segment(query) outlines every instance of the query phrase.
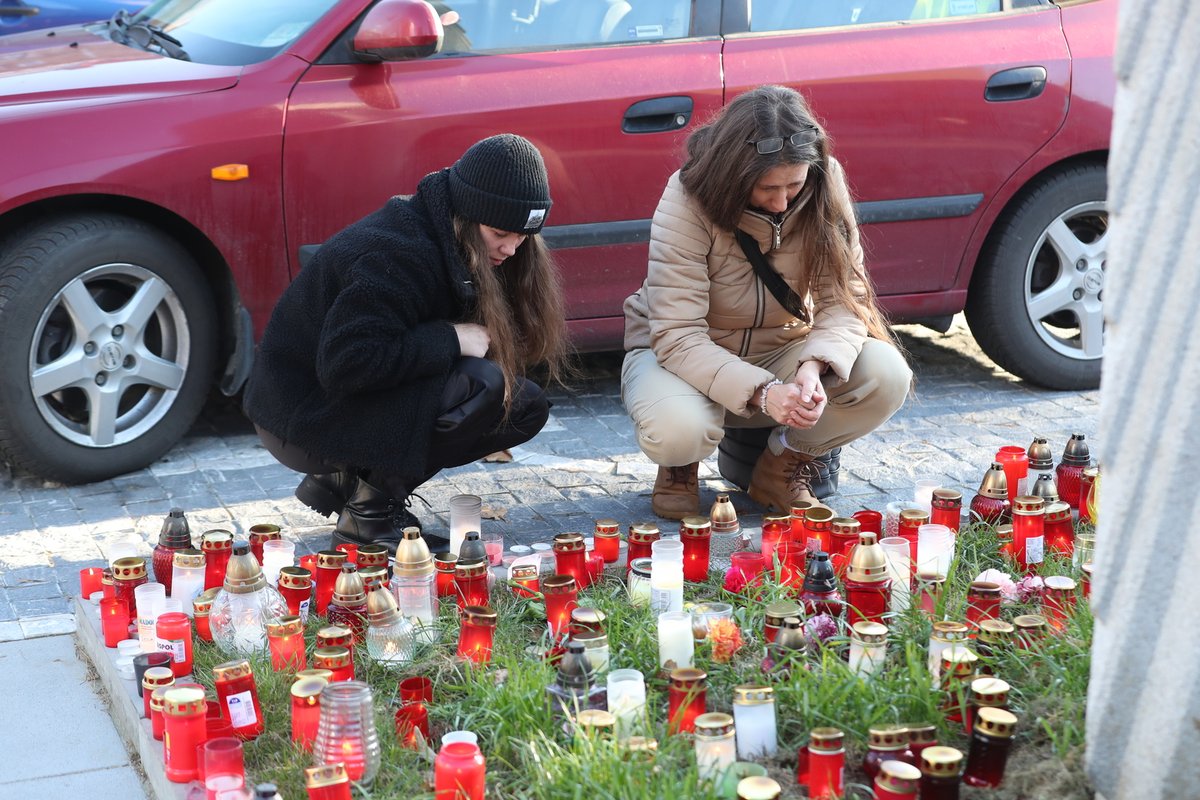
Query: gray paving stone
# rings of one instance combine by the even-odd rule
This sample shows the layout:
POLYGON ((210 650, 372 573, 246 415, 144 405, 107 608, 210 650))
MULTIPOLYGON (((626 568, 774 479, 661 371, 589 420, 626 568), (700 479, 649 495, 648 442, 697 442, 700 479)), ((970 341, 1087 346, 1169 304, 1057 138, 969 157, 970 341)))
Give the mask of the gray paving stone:
POLYGON ((68 613, 69 603, 65 594, 61 594, 57 597, 42 599, 20 600, 12 600, 12 607, 18 619, 34 616, 68 613))
POLYGON ((64 592, 56 580, 52 579, 48 581, 35 581, 17 585, 6 589, 8 600, 15 605, 39 600, 50 599, 63 596, 64 592))

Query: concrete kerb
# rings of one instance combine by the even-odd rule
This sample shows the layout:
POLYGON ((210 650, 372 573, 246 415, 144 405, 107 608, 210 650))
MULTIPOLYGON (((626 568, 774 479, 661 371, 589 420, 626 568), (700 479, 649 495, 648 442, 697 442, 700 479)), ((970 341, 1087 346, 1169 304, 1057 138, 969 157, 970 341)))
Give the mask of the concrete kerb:
POLYGON ((91 663, 108 697, 110 714, 115 728, 130 750, 137 755, 145 776, 148 793, 156 800, 186 800, 191 784, 178 784, 167 780, 163 758, 163 743, 153 738, 150 721, 141 717, 143 705, 134 682, 120 678, 115 662, 116 650, 105 647, 97 608, 87 601, 76 598, 74 602, 76 618, 75 638, 80 652, 91 663))

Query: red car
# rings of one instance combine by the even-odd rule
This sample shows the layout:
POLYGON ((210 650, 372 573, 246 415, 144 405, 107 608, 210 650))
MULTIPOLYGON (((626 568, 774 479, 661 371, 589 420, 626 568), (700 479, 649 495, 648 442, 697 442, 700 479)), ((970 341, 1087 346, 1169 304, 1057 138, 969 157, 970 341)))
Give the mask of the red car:
POLYGON ((1001 365, 1033 383, 1054 388, 1091 387, 1098 383, 1103 334, 1101 307, 1106 245, 1105 172, 1112 104, 1115 0, 771 0, 568 0, 295 0, 233 3, 226 0, 159 0, 134 17, 0 38, 0 132, 7 151, 0 185, 0 447, 11 464, 66 483, 95 480, 143 467, 186 432, 217 375, 225 393, 237 392, 249 370, 255 337, 308 249, 454 159, 476 139, 501 131, 519 132, 539 145, 548 165, 556 204, 545 234, 565 271, 572 330, 582 349, 620 348, 623 300, 644 278, 651 213, 692 129, 738 92, 769 81, 798 87, 826 122, 857 196, 872 278, 895 321, 943 325, 964 307, 981 346, 1001 365))

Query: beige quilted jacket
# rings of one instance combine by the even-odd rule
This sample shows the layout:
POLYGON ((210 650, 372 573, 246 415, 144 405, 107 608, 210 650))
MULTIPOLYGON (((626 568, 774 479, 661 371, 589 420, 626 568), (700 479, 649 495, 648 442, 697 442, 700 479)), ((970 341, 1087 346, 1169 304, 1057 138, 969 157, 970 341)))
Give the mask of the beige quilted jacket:
MULTIPOLYGON (((749 417, 748 401, 760 385, 774 377, 770 372, 746 362, 742 358, 764 355, 798 339, 805 340, 797 365, 807 360, 824 361, 839 380, 846 380, 867 336, 866 327, 848 308, 834 300, 827 282, 817 275, 810 295, 805 298, 812 325, 795 318, 778 303, 755 274, 732 233, 715 227, 686 193, 676 172, 669 180, 653 217, 647 278, 640 289, 625 301, 625 349, 653 347, 658 363, 734 413, 749 417)), ((770 216, 747 210, 739 226, 755 237, 771 264, 802 297, 809 282, 809 268, 792 233, 809 197, 806 190, 776 224, 770 216)), ((846 206, 848 219, 854 218, 843 168, 831 159, 831 184, 836 200, 846 206)), ((851 233, 858 270, 854 286, 857 295, 864 296, 862 251, 856 226, 851 233)))

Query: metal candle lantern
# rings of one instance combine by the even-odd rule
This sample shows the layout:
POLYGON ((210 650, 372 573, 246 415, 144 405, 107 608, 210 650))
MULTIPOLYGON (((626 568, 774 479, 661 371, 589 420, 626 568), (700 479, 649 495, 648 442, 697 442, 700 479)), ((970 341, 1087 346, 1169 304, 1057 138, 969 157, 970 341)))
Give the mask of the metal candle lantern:
POLYGON ((1008 482, 1003 466, 1000 462, 993 462, 982 478, 979 489, 970 506, 971 515, 975 519, 992 524, 996 524, 1005 520, 1011 515, 1011 504, 1008 491, 1008 482))
POLYGON ((343 564, 341 571, 336 580, 327 615, 330 623, 350 628, 353 632, 355 643, 362 643, 366 629, 366 588, 355 564, 343 564))
POLYGON ((403 615, 391 593, 383 587, 376 587, 369 592, 366 605, 368 625, 366 633, 366 646, 368 655, 377 663, 387 668, 393 668, 410 663, 415 654, 416 628, 411 619, 403 615))

